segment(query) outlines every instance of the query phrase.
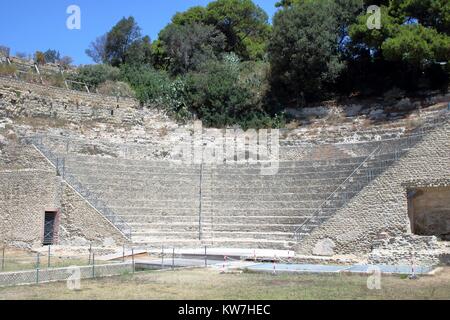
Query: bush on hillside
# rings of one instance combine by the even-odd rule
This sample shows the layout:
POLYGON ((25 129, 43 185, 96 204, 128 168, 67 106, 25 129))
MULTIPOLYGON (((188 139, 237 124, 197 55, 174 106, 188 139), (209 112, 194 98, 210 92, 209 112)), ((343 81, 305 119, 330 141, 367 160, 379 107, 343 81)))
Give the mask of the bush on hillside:
POLYGON ((163 95, 165 89, 170 81, 169 77, 166 72, 156 70, 152 67, 148 65, 123 65, 120 70, 120 80, 128 82, 133 90, 134 90, 136 97, 141 103, 146 104, 154 103, 157 99, 163 95))
POLYGON ((132 89, 129 84, 124 82, 118 81, 112 81, 108 80, 103 83, 99 85, 97 89, 98 93, 106 95, 116 96, 123 97, 134 97, 134 93, 132 89))
POLYGON ((76 73, 70 76, 70 80, 86 83, 90 88, 94 89, 98 87, 102 83, 108 80, 111 81, 115 81, 119 80, 120 74, 120 69, 104 64, 99 64, 95 65, 88 65, 78 68, 76 73))
POLYGON ((12 76, 16 73, 17 69, 15 66, 4 63, 1 63, 0 66, 0 75, 7 76, 12 76))
POLYGON ((252 128, 271 127, 276 126, 271 118, 264 110, 262 104, 262 99, 255 95, 255 89, 254 82, 250 81, 251 77, 251 73, 247 73, 247 79, 241 76, 241 70, 239 62, 226 56, 222 62, 213 61, 205 64, 200 72, 192 73, 187 76, 186 97, 188 104, 205 125, 211 127, 225 127, 237 124, 244 129, 252 128))

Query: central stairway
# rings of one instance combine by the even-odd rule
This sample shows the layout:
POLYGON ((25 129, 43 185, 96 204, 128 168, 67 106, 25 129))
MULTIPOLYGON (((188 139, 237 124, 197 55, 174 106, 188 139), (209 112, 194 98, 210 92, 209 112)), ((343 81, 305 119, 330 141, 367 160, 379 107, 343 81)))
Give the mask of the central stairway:
POLYGON ((136 245, 155 246, 187 246, 210 245, 221 247, 288 248, 294 244, 294 231, 311 219, 319 206, 354 173, 355 169, 360 168, 358 174, 347 187, 341 190, 339 200, 332 200, 324 212, 329 215, 342 205, 341 198, 344 193, 349 200, 369 181, 366 177, 379 168, 381 161, 394 161, 389 155, 378 155, 371 159, 360 157, 330 161, 315 161, 281 162, 278 174, 273 176, 261 176, 259 165, 228 165, 221 166, 201 165, 183 165, 174 163, 74 155, 67 155, 65 157, 65 170, 77 178, 84 187, 96 194, 106 206, 120 216, 132 228, 132 240, 136 245), (364 167, 360 164, 365 161, 364 167))

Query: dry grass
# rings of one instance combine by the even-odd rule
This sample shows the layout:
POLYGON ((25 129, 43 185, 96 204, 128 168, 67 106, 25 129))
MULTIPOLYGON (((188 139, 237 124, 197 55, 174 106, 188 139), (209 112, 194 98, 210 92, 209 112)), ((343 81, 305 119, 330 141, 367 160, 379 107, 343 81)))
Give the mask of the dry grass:
POLYGON ((163 126, 165 127, 162 127, 158 129, 158 133, 160 137, 165 137, 169 134, 169 130, 167 126, 163 126))
MULTIPOLYGON (((0 252, 0 272, 31 270, 36 268, 38 260, 37 259, 37 253, 23 250, 7 248, 5 252, 4 261, 2 261, 3 255, 2 249, 0 252)), ((63 257, 56 254, 52 253, 50 257, 50 268, 59 268, 73 266, 73 265, 80 266, 88 265, 89 261, 89 255, 87 254, 81 256, 63 257)), ((48 269, 48 255, 46 254, 40 254, 39 259, 39 265, 40 269, 48 269)))
POLYGON ((4 63, 0 63, 0 75, 12 76, 16 73, 17 69, 15 66, 6 64, 4 63))
POLYGON ((37 130, 38 129, 59 128, 67 128, 72 122, 62 119, 57 118, 41 117, 19 117, 14 119, 14 123, 17 125, 23 125, 32 127, 32 128, 37 130))
POLYGON ((34 286, 7 288, 0 288, 0 299, 106 299, 134 299, 138 300, 157 299, 192 299, 196 300, 225 299, 255 299, 259 300, 276 299, 306 300, 313 299, 427 299, 450 299, 450 268, 446 268, 443 272, 433 277, 423 277, 417 280, 411 280, 393 276, 386 276, 382 278, 382 290, 367 290, 367 277, 356 275, 337 275, 333 276, 313 275, 278 275, 250 273, 221 275, 218 270, 189 270, 158 272, 148 272, 103 279, 82 281, 80 291, 71 291, 67 289, 65 283, 56 283, 34 286))

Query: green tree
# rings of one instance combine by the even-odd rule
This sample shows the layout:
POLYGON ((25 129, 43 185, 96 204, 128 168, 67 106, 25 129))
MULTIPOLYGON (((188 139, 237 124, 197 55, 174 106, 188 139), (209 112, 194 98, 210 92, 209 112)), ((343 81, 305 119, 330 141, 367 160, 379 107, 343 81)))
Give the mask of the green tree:
POLYGON ((391 0, 389 7, 389 14, 399 20, 396 21, 400 24, 412 18, 417 19, 420 24, 426 27, 431 27, 435 29, 439 32, 449 34, 450 32, 450 2, 447 0, 391 0))
POLYGON ((106 63, 107 61, 105 49, 107 36, 106 34, 96 38, 89 46, 89 48, 85 50, 85 53, 96 63, 106 63))
POLYGON ((224 52, 234 52, 239 55, 241 59, 248 60, 259 60, 264 58, 266 53, 268 38, 269 40, 271 28, 268 22, 268 17, 264 10, 257 6, 250 0, 217 0, 208 4, 207 8, 199 6, 193 7, 184 12, 177 13, 172 19, 171 24, 182 26, 183 25, 202 24, 211 26, 222 32, 226 38, 224 52))
POLYGON ((323 90, 326 83, 333 82, 344 68, 344 63, 340 60, 339 47, 339 21, 336 12, 336 4, 332 1, 325 0, 316 2, 308 1, 292 5, 281 10, 275 15, 272 39, 269 46, 269 57, 272 69, 272 89, 278 101, 286 103, 292 103, 296 106, 302 106, 306 100, 325 97, 323 90))
POLYGON ((125 59, 128 63, 137 64, 148 64, 152 63, 152 46, 150 38, 151 37, 145 36, 144 37, 136 40, 130 45, 125 54, 125 59))
POLYGON ((159 98, 163 96, 170 82, 169 76, 165 72, 156 70, 149 65, 125 64, 120 68, 120 78, 130 84, 134 90, 137 98, 141 103, 154 103, 159 98))
POLYGON ((347 78, 354 78, 354 86, 373 87, 376 91, 388 89, 393 86, 409 90, 416 90, 419 86, 432 86, 445 87, 448 82, 448 71, 445 66, 450 60, 449 48, 450 38, 448 34, 438 30, 445 30, 445 8, 448 7, 448 2, 438 0, 432 1, 421 1, 409 0, 403 1, 391 0, 387 6, 381 6, 381 29, 369 30, 366 25, 368 14, 361 14, 356 22, 349 27, 349 32, 351 39, 351 46, 350 53, 347 57, 350 66, 347 78))
POLYGON ((129 17, 121 19, 107 34, 105 45, 105 61, 109 63, 114 66, 119 66, 126 62, 127 52, 129 48, 133 45, 133 43, 141 37, 141 32, 140 28, 133 17, 129 17))
POLYGON ((216 27, 227 37, 227 44, 225 50, 228 52, 234 52, 245 60, 262 59, 264 56, 268 39, 270 35, 270 26, 268 23, 268 16, 263 9, 256 5, 250 0, 217 0, 208 4, 207 9, 207 22, 216 27))
POLYGON ((176 25, 184 25, 198 23, 206 23, 207 19, 207 11, 205 7, 199 6, 194 6, 184 12, 180 12, 174 15, 172 19, 172 23, 176 25))
POLYGON ((183 74, 196 69, 208 60, 215 59, 224 49, 225 36, 214 27, 196 23, 181 25, 171 24, 162 31, 159 36, 163 49, 164 54, 167 58, 170 72, 175 75, 179 74, 183 74))
POLYGON ((61 57, 59 52, 58 51, 50 49, 45 52, 44 53, 45 61, 48 63, 55 63, 59 61, 61 57))
POLYGON ((387 38, 383 43, 381 48, 384 58, 389 61, 403 62, 417 69, 422 69, 432 62, 445 62, 450 60, 450 37, 438 33, 435 29, 423 27, 422 25, 403 25, 399 27, 398 32, 395 37, 387 38))
POLYGON ((252 85, 247 80, 242 79, 241 65, 236 55, 225 55, 224 61, 211 61, 203 66, 202 71, 188 74, 186 88, 187 103, 195 114, 203 121, 204 125, 212 127, 224 127, 237 124, 244 129, 262 127, 271 127, 273 124, 270 117, 264 110, 261 104, 255 102, 256 99, 252 90, 252 85))

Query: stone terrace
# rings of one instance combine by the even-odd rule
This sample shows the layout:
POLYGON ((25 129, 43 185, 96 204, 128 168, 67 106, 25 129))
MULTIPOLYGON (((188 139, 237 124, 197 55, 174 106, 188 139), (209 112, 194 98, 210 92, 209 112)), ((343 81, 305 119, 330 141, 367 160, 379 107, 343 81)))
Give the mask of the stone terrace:
MULTIPOLYGON (((145 246, 187 246, 210 245, 226 247, 275 248, 291 248, 299 240, 317 228, 402 155, 410 143, 411 137, 394 141, 362 143, 358 148, 365 151, 364 155, 351 156, 350 149, 337 145, 322 145, 311 147, 309 160, 281 160, 277 175, 261 176, 261 166, 256 164, 238 163, 225 165, 204 165, 184 164, 173 161, 158 161, 82 154, 75 152, 63 152, 65 145, 57 147, 60 142, 47 138, 46 144, 59 152, 59 157, 64 160, 64 170, 90 191, 96 194, 108 208, 121 217, 132 229, 132 240, 135 244, 145 246)), ((297 152, 302 153, 301 147, 297 147, 297 152)))

